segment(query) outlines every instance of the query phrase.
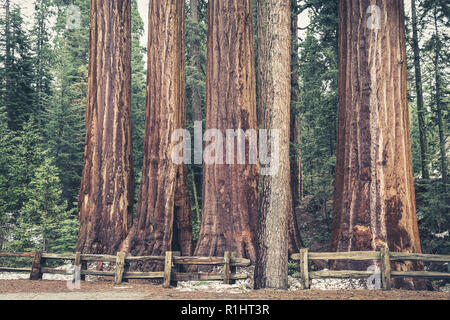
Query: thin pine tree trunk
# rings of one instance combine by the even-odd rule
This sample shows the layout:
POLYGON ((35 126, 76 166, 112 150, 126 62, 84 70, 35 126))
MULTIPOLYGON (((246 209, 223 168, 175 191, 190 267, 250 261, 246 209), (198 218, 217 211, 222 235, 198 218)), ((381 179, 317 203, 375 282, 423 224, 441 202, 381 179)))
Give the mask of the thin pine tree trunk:
MULTIPOLYGON (((291 51, 290 42, 291 16, 290 3, 284 0, 259 0, 258 5, 258 62, 260 109, 261 115, 260 128, 268 130, 280 130, 279 161, 279 168, 277 174, 260 177, 259 212, 257 256, 255 275, 255 288, 265 288, 288 289, 288 269, 287 265, 289 246, 289 217, 293 217, 290 163, 289 153, 290 149, 290 122, 291 74, 291 51)), ((270 144, 269 148, 272 152, 276 146, 270 144)))

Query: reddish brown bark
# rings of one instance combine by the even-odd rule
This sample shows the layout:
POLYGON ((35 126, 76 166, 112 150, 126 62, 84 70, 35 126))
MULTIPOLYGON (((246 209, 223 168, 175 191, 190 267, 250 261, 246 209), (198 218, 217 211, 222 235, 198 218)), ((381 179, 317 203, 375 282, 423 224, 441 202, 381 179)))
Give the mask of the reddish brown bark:
MULTIPOLYGON (((380 28, 369 29, 367 19, 372 15, 365 13, 373 1, 341 0, 339 6, 340 23, 339 32, 339 71, 339 95, 338 139, 333 231, 332 240, 332 248, 337 251, 353 251, 376 250, 388 246, 391 251, 400 252, 421 252, 420 240, 418 231, 412 170, 407 93, 404 12, 403 0, 388 0, 376 1, 380 9, 380 28)), ((366 268, 367 264, 350 262, 341 264, 337 267, 353 267, 366 268)), ((409 263, 394 265, 396 270, 403 270, 419 267, 409 263)))
POLYGON ((185 46, 184 30, 185 26, 185 5, 183 0, 172 0, 168 1, 150 0, 149 7, 149 34, 148 57, 146 127, 146 133, 144 145, 144 158, 142 179, 137 208, 137 216, 128 236, 122 245, 121 249, 136 255, 163 255, 166 251, 175 249, 181 251, 182 255, 192 255, 191 214, 185 166, 175 164, 171 157, 173 148, 177 145, 179 141, 172 141, 172 132, 185 127, 185 64, 184 60, 185 46))
MULTIPOLYGON (((254 39, 252 21, 252 0, 210 0, 209 5, 209 26, 207 50, 207 75, 206 86, 207 102, 206 129, 219 129, 224 136, 226 129, 257 130, 255 77, 254 62, 254 39)), ((203 204, 201 229, 195 254, 199 256, 222 256, 225 251, 235 251, 238 255, 255 261, 255 237, 257 217, 257 200, 258 166, 249 164, 248 144, 246 145, 246 165, 204 164, 203 187, 203 204)), ((224 164, 226 157, 224 141, 224 164)))
POLYGON ((86 141, 84 165, 79 202, 79 217, 81 226, 76 250, 85 253, 100 253, 115 254, 120 244, 127 235, 133 201, 133 166, 131 128, 131 1, 91 0, 91 19, 88 92, 86 120, 86 141))

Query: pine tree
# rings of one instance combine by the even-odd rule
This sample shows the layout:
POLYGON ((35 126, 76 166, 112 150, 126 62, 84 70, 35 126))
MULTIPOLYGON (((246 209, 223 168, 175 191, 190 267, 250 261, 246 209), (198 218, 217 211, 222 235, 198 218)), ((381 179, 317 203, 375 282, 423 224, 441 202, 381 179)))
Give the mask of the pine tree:
POLYGON ((11 162, 11 153, 12 149, 11 140, 12 135, 8 127, 7 120, 7 115, 4 107, 0 106, 0 251, 3 251, 4 245, 9 233, 7 226, 8 221, 7 208, 8 200, 7 196, 8 190, 8 184, 9 172, 8 168, 11 162))
POLYGON ((54 52, 53 69, 54 78, 52 100, 47 114, 46 135, 51 153, 57 167, 63 188, 63 197, 68 201, 70 209, 76 206, 81 180, 85 135, 85 118, 86 102, 89 36, 89 1, 73 1, 80 8, 81 14, 80 28, 68 28, 67 22, 69 11, 66 5, 57 3, 57 19, 55 27, 55 35, 53 41, 54 52))
MULTIPOLYGON (((204 124, 205 94, 205 82, 206 72, 205 68, 206 58, 207 22, 207 3, 203 0, 193 0, 189 2, 188 15, 186 21, 186 95, 187 127, 193 136, 194 121, 198 121, 204 124)), ((203 166, 198 164, 189 166, 189 184, 191 191, 191 198, 193 217, 192 215, 193 225, 194 239, 197 240, 201 222, 202 190, 202 186, 203 166)))
POLYGON ((1 36, 1 63, 0 76, 2 80, 0 83, 0 104, 5 107, 8 117, 9 128, 15 131, 20 130, 25 122, 32 116, 36 116, 36 112, 33 107, 34 95, 35 92, 32 86, 33 80, 33 63, 28 32, 24 28, 24 23, 20 8, 16 5, 9 6, 9 1, 7 1, 6 12, 5 17, 2 21, 1 36))
POLYGON ((132 105, 133 143, 134 165, 135 181, 136 181, 134 198, 136 203, 142 172, 143 156, 145 132, 145 107, 146 77, 146 73, 144 55, 146 52, 146 48, 141 45, 140 41, 144 33, 144 23, 138 12, 137 0, 132 0, 132 51, 131 56, 132 62, 132 105))
POLYGON ((57 172, 57 168, 52 164, 52 159, 46 157, 42 163, 37 169, 34 176, 28 185, 25 191, 28 200, 24 204, 20 211, 20 215, 17 222, 17 227, 15 231, 15 241, 13 246, 16 251, 30 251, 41 250, 45 252, 71 252, 74 248, 76 243, 78 228, 76 216, 73 211, 69 211, 67 207, 67 201, 62 200, 62 190, 57 172))
POLYGON ((291 60, 291 22, 290 3, 284 0, 260 0, 258 4, 258 76, 260 111, 260 128, 268 130, 279 130, 279 146, 270 143, 268 147, 272 152, 277 148, 279 149, 278 160, 278 172, 260 178, 259 191, 258 243, 257 248, 255 276, 255 288, 265 288, 288 289, 288 267, 286 263, 288 259, 289 239, 289 219, 292 215, 293 210, 292 205, 291 174, 289 152, 290 132, 291 60))
POLYGON ((34 23, 30 36, 32 44, 33 57, 32 57, 34 72, 33 86, 34 88, 34 96, 33 105, 36 120, 41 131, 46 132, 44 127, 48 120, 46 114, 50 106, 52 95, 52 86, 53 76, 51 72, 53 64, 53 51, 50 42, 50 20, 53 16, 52 4, 50 0, 35 0, 34 5, 35 9, 34 18, 34 23))
POLYGON ((14 133, 11 137, 11 145, 9 161, 7 168, 8 176, 6 195, 6 202, 5 211, 17 216, 24 203, 29 200, 26 192, 26 188, 34 176, 36 170, 43 161, 42 137, 36 124, 34 118, 30 118, 23 126, 22 130, 14 133))
POLYGON ((436 1, 424 0, 422 6, 426 16, 424 17, 430 22, 432 35, 425 45, 425 50, 431 53, 432 57, 433 73, 433 86, 432 103, 435 116, 434 121, 438 129, 440 169, 443 184, 445 190, 447 188, 448 178, 448 165, 447 161, 448 157, 447 149, 448 129, 447 123, 448 115, 447 108, 444 107, 445 103, 448 98, 448 79, 443 75, 444 70, 448 69, 450 62, 449 51, 445 44, 450 39, 450 35, 448 31, 450 6, 447 1, 439 0, 436 1))
POLYGON ((411 2, 412 12, 412 44, 414 56, 415 84, 417 100, 417 115, 419 128, 420 148, 421 163, 422 179, 430 179, 429 169, 428 152, 428 147, 425 117, 426 110, 424 106, 423 90, 422 77, 421 62, 419 42, 419 26, 417 14, 416 1, 412 0, 411 2))

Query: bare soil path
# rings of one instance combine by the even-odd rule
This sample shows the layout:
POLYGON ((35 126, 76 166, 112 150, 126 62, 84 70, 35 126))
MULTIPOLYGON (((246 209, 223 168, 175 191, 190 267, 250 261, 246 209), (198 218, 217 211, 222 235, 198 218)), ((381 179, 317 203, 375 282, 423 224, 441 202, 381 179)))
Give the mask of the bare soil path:
POLYGON ((82 282, 80 290, 69 290, 65 281, 39 281, 17 280, 0 280, 0 300, 450 300, 450 293, 438 292, 423 292, 394 290, 389 292, 362 290, 330 291, 309 290, 305 291, 287 291, 265 290, 256 291, 250 290, 239 290, 213 291, 195 290, 186 292, 179 289, 164 289, 159 285, 139 282, 125 283, 119 286, 114 286, 110 281, 82 282))

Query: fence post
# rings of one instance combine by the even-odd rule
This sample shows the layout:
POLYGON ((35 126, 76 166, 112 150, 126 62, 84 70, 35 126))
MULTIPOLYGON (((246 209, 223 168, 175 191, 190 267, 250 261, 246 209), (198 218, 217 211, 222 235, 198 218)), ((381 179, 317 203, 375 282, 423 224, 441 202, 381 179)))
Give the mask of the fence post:
POLYGON ((32 265, 32 269, 30 275, 30 280, 38 280, 42 279, 41 265, 42 261, 42 251, 36 251, 34 257, 32 265))
MULTIPOLYGON (((171 285, 175 287, 177 286, 178 282, 176 278, 176 274, 181 271, 180 265, 175 263, 175 260, 172 258, 173 265, 171 273, 171 285)), ((172 255, 174 257, 179 257, 181 256, 181 252, 177 251, 178 252, 173 252, 172 255)))
POLYGON ((80 268, 80 279, 81 281, 85 281, 86 276, 82 274, 82 271, 86 269, 87 269, 87 263, 82 261, 81 254, 81 252, 76 252, 75 254, 75 258, 74 265, 80 268))
POLYGON ((163 286, 165 288, 170 288, 171 280, 172 265, 173 259, 173 252, 171 251, 167 251, 165 257, 164 277, 164 281, 163 286))
MULTIPOLYGON (((75 255, 75 259, 72 266, 77 267, 80 269, 80 280, 85 280, 84 278, 85 276, 81 274, 82 264, 81 256, 81 252, 76 252, 75 255)), ((74 270, 73 278, 73 282, 76 282, 77 280, 76 278, 77 274, 76 270, 74 270)))
POLYGON ((226 284, 230 284, 231 264, 230 266, 231 260, 231 256, 230 252, 226 251, 224 254, 224 262, 225 260, 224 269, 224 279, 223 283, 226 284))
POLYGON ((300 252, 300 270, 302 281, 303 290, 304 289, 310 289, 309 269, 308 256, 308 249, 301 249, 300 252))
POLYGON ((116 259, 115 278, 115 284, 118 285, 122 283, 123 281, 124 270, 125 264, 125 258, 126 254, 123 252, 118 252, 117 255, 116 259))
POLYGON ((236 280, 232 280, 231 278, 233 274, 237 274, 236 273, 237 268, 232 264, 233 260, 233 259, 237 258, 237 254, 236 252, 232 252, 231 254, 230 265, 230 284, 235 284, 236 282, 236 280))
POLYGON ((381 278, 382 282, 383 290, 387 291, 391 290, 391 270, 390 259, 389 248, 381 248, 380 252, 381 254, 381 278))

